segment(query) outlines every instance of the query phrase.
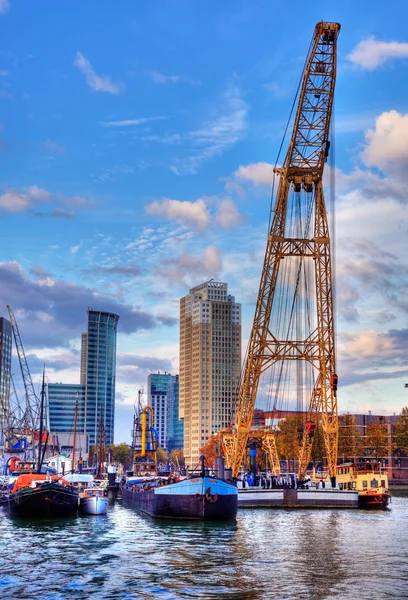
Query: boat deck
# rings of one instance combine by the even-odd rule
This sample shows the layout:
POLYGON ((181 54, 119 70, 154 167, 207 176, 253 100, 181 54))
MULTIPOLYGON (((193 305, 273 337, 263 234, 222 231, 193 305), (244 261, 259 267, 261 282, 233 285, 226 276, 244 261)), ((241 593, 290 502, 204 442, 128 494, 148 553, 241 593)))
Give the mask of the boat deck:
POLYGON ((354 491, 334 489, 329 488, 323 489, 295 489, 291 488, 283 489, 266 489, 254 488, 239 489, 238 494, 238 508, 311 508, 315 509, 324 508, 359 508, 358 492, 354 491))

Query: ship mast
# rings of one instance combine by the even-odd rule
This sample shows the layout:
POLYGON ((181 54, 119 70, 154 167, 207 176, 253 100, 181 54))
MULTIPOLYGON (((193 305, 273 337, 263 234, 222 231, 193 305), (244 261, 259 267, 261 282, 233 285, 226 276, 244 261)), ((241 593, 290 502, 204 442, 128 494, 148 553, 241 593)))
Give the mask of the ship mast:
MULTIPOLYGON (((292 135, 284 162, 275 172, 279 180, 272 221, 268 237, 257 302, 240 391, 233 430, 224 432, 223 437, 227 466, 231 468, 233 477, 237 478, 247 445, 261 374, 279 361, 306 361, 314 367, 315 381, 311 397, 309 411, 311 419, 321 412, 330 476, 336 478, 338 423, 337 398, 332 382, 335 375, 335 354, 332 279, 329 227, 323 191, 323 173, 330 146, 329 137, 336 73, 337 38, 341 26, 337 23, 319 22, 316 26, 304 70, 292 135), (276 293, 286 282, 279 276, 283 263, 295 256, 299 262, 299 275, 304 261, 314 260, 315 327, 304 339, 292 338, 293 329, 284 337, 271 330, 271 317, 276 293), (304 225, 303 235, 292 235, 295 230, 287 227, 289 194, 294 194, 295 200, 302 194, 310 207, 309 222, 312 214, 315 220, 304 225)), ((264 446, 268 451, 273 470, 280 469, 274 434, 270 431, 264 435, 264 446)), ((304 465, 311 448, 306 429, 302 443, 304 465)))

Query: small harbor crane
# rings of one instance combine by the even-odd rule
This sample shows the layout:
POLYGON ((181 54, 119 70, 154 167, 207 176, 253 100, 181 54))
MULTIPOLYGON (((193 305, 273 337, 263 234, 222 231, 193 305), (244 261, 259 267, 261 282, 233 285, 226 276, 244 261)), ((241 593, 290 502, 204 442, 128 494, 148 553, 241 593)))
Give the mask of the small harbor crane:
POLYGON ((25 419, 27 426, 31 428, 34 436, 34 432, 38 430, 39 426, 40 412, 40 400, 34 389, 30 371, 21 337, 15 316, 8 304, 7 306, 11 325, 23 380, 26 400, 25 419))
MULTIPOLYGON (((310 458, 314 432, 320 413, 330 475, 334 484, 336 475, 338 428, 337 394, 333 384, 336 376, 331 254, 328 218, 323 190, 323 174, 330 147, 329 137, 336 76, 337 40, 340 29, 339 23, 320 22, 316 25, 304 69, 291 139, 284 161, 274 172, 279 181, 268 237, 257 302, 238 399, 233 428, 222 433, 227 467, 231 468, 233 477, 238 476, 250 433, 253 414, 261 375, 272 366, 285 361, 302 361, 308 363, 314 378, 306 423, 302 430, 299 476, 303 476, 310 458), (271 316, 281 309, 277 297, 290 280, 294 281, 294 306, 297 301, 308 308, 310 298, 314 306, 313 318, 303 320, 298 328, 293 321, 293 310, 289 312, 286 330, 272 327, 271 316), (300 298, 299 281, 308 268, 305 287, 308 298, 300 298), (296 265, 291 277, 282 275, 286 264, 293 259, 296 265), (294 226, 289 226, 290 207, 298 219, 294 226)), ((272 470, 279 472, 280 466, 274 430, 264 432, 263 447, 268 453, 272 470)))

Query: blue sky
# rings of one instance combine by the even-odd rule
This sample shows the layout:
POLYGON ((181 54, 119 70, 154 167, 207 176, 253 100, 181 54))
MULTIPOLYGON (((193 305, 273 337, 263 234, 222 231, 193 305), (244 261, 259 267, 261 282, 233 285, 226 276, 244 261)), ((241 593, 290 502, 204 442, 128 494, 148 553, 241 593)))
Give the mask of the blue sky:
POLYGON ((245 344, 252 321, 267 228, 272 170, 316 21, 323 19, 341 22, 335 112, 338 347, 341 410, 393 413, 406 404, 408 324, 407 202, 405 176, 408 164, 408 61, 407 6, 400 2, 315 2, 312 7, 302 2, 207 1, 111 2, 0 0, 0 147, 2 168, 0 172, 0 297, 3 308, 10 303, 17 317, 34 372, 45 360, 50 381, 76 382, 79 377, 79 345, 88 306, 116 311, 120 316, 117 379, 117 441, 129 438, 132 405, 151 370, 178 371, 178 302, 191 286, 211 277, 229 282, 230 290, 243 305, 245 344))

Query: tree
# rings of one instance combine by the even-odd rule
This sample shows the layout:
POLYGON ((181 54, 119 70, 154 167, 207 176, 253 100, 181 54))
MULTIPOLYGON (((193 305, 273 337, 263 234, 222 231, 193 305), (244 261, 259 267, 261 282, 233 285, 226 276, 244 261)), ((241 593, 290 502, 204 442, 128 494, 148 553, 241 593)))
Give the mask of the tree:
POLYGON ((169 461, 178 469, 182 469, 185 465, 185 461, 183 449, 175 449, 170 452, 169 457, 169 461))
POLYGON ((89 447, 88 460, 88 465, 89 467, 93 467, 94 466, 95 454, 95 447, 96 446, 92 445, 89 447))
POLYGON ((299 455, 299 446, 298 423, 298 417, 295 415, 291 415, 279 421, 279 432, 276 439, 278 453, 281 458, 290 459, 298 459, 299 455))
POLYGON ((356 421, 354 416, 349 414, 339 416, 339 426, 338 449, 338 457, 342 460, 351 459, 360 456, 363 452, 363 441, 359 431, 356 425, 356 421))
POLYGON ((200 449, 200 453, 204 455, 207 463, 209 467, 214 467, 214 459, 216 456, 220 456, 221 450, 222 450, 220 440, 220 434, 216 434, 211 436, 205 445, 200 449))
POLYGON ((376 458, 388 455, 389 449, 389 438, 387 428, 387 426, 379 421, 373 423, 367 427, 365 449, 371 454, 375 454, 376 458))
POLYGON ((312 449, 311 454, 311 460, 313 463, 318 462, 322 462, 326 455, 326 451, 323 430, 321 422, 319 421, 315 430, 312 449))
POLYGON ((394 429, 395 441, 395 445, 398 450, 400 450, 406 454, 408 454, 408 406, 402 408, 401 414, 396 424, 394 429))
POLYGON ((167 454, 165 450, 163 448, 159 447, 156 451, 156 461, 158 465, 160 463, 165 464, 167 461, 167 454))
POLYGON ((117 445, 112 444, 109 449, 112 449, 112 456, 113 462, 122 464, 125 470, 132 465, 133 458, 132 453, 132 448, 126 443, 121 443, 117 445))

